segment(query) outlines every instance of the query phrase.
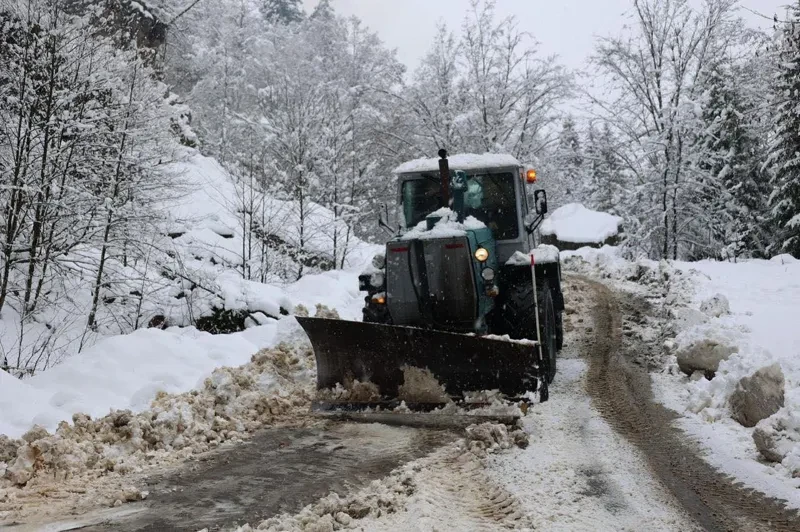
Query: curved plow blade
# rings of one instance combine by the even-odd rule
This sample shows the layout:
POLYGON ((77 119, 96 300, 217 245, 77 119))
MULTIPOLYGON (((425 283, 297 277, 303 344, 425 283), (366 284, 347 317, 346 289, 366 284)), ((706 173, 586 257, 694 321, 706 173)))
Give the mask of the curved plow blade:
POLYGON ((374 383, 378 388, 382 401, 396 404, 400 386, 404 384, 404 366, 429 370, 451 397, 462 400, 465 392, 476 392, 486 390, 498 390, 510 398, 538 390, 538 348, 530 344, 424 329, 348 321, 298 317, 299 322, 308 335, 313 347, 317 363, 317 389, 327 389, 356 380, 374 383))

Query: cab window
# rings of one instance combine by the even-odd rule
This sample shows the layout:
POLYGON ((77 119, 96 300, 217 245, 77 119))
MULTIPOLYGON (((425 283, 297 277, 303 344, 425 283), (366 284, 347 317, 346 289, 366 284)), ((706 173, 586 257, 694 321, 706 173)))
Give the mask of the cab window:
MULTIPOLYGON (((497 240, 507 240, 516 239, 519 235, 516 195, 514 187, 514 175, 510 173, 498 174, 475 174, 467 176, 467 185, 464 196, 465 216, 473 216, 491 228, 497 240)), ((406 227, 411 228, 424 220, 426 216, 440 207, 440 188, 438 180, 425 178, 405 181, 402 186, 402 198, 406 227)))
POLYGON ((514 175, 510 173, 496 174, 469 175, 464 199, 466 216, 473 216, 486 224, 493 232, 497 240, 505 240, 516 239, 519 235, 519 231, 516 196, 514 186, 514 175))

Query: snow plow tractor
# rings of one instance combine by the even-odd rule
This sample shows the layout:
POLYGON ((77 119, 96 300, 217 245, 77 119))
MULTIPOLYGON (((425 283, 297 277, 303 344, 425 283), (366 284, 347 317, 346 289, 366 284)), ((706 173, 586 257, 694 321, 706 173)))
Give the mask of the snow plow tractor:
POLYGON ((556 374, 556 356, 563 343, 561 275, 558 250, 548 246, 535 247, 534 234, 547 212, 547 198, 544 190, 529 190, 537 175, 509 155, 457 155, 449 158, 445 150, 439 151, 440 158, 411 161, 397 168, 400 220, 397 233, 388 225, 388 208, 380 215, 380 225, 394 234, 366 272, 359 277, 361 291, 367 292, 362 322, 309 318, 297 318, 311 340, 317 362, 318 398, 314 405, 316 411, 433 410, 445 404, 484 405, 478 397, 487 390, 515 402, 538 392, 541 401, 548 400, 548 386, 556 374))

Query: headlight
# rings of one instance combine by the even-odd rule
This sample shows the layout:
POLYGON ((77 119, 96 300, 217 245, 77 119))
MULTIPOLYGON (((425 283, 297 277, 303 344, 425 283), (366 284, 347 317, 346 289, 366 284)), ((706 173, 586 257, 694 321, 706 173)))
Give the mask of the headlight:
POLYGON ((474 255, 477 261, 482 262, 482 263, 487 261, 489 257, 489 252, 487 249, 483 248, 479 248, 475 251, 474 255))
POLYGON ((383 253, 379 253, 374 256, 372 260, 372 264, 374 268, 379 269, 379 270, 384 268, 386 263, 385 254, 383 253))
POLYGON ((495 278, 495 271, 491 268, 485 268, 481 273, 482 278, 486 281, 488 282, 492 282, 495 278))

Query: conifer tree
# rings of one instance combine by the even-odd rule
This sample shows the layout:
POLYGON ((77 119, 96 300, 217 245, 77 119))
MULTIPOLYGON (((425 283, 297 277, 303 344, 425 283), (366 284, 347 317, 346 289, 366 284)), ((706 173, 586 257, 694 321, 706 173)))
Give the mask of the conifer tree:
POLYGON ((263 0, 262 11, 264 18, 271 23, 284 24, 289 24, 302 21, 304 17, 301 0, 263 0))
POLYGON ((800 258, 800 0, 790 9, 790 20, 780 27, 777 60, 778 74, 775 81, 774 94, 774 135, 770 150, 770 166, 774 175, 773 179, 774 190, 770 198, 771 216, 777 228, 778 237, 770 250, 775 253, 784 252, 800 258))

